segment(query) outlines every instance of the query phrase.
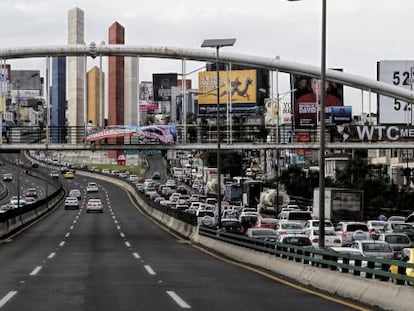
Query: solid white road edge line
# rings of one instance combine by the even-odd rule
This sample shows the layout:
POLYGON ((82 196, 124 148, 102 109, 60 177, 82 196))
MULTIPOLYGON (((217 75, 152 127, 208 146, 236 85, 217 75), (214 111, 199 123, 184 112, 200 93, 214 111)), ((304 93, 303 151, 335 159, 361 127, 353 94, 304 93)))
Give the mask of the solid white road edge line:
POLYGON ((156 274, 152 268, 148 265, 144 265, 144 267, 148 273, 148 274, 152 275, 156 275, 156 274))
POLYGON ((0 301, 0 308, 4 306, 13 296, 17 294, 17 291, 11 291, 3 297, 0 301))
POLYGON ((181 308, 188 309, 192 307, 188 304, 180 297, 173 291, 166 291, 166 292, 181 308))

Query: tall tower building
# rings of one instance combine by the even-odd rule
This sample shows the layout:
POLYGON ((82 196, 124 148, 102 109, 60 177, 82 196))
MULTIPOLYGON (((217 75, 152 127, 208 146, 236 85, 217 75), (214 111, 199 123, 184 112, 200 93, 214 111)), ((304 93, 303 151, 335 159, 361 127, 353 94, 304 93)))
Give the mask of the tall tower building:
MULTIPOLYGON (((109 65, 108 75, 108 125, 124 125, 124 57, 120 56, 110 56, 108 60, 108 67, 109 65)), ((117 22, 114 22, 109 28, 109 44, 124 44, 124 27, 117 22)))
MULTIPOLYGON (((84 102, 85 92, 84 88, 85 76, 85 57, 68 57, 68 106, 67 115, 68 125, 72 127, 76 126, 81 127, 85 127, 84 116, 84 102)), ((84 39, 84 11, 76 7, 68 12, 68 44, 85 44, 84 39)), ((79 135, 70 135, 69 143, 74 143, 81 142, 83 138, 83 132, 79 130, 79 135)))
POLYGON ((102 72, 102 81, 100 80, 101 70, 96 66, 95 66, 89 70, 87 74, 87 116, 88 122, 91 121, 95 125, 104 126, 100 122, 105 119, 103 115, 104 111, 103 106, 104 100, 103 96, 104 84, 104 75, 102 72))
POLYGON ((66 121, 65 114, 67 102, 66 101, 66 57, 63 56, 59 57, 52 57, 52 74, 51 97, 51 125, 53 129, 51 135, 52 143, 64 143, 66 138, 66 121))
POLYGON ((125 57, 125 85, 124 116, 124 121, 126 125, 137 125, 138 105, 138 94, 137 89, 138 91, 137 71, 138 71, 137 67, 138 59, 135 57, 125 57))

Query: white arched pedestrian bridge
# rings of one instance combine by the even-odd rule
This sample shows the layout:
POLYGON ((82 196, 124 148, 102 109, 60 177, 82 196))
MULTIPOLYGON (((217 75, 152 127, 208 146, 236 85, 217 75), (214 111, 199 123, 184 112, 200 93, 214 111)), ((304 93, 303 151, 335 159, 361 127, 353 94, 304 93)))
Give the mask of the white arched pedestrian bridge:
MULTIPOLYGON (((161 58, 195 61, 216 62, 216 54, 214 50, 165 47, 118 45, 98 45, 92 43, 87 45, 37 46, 0 49, 0 59, 4 61, 25 58, 45 58, 47 68, 51 57, 66 56, 79 56, 88 57, 115 56, 161 58)), ((220 52, 220 62, 243 65, 288 73, 302 74, 314 77, 319 77, 321 71, 319 67, 279 59, 232 53, 220 52)), ((330 81, 335 82, 351 87, 390 97, 410 103, 414 103, 414 92, 393 85, 344 72, 327 69, 325 78, 330 81)), ((15 149, 53 149, 57 150, 74 149, 121 149, 136 149, 137 145, 127 145, 89 144, 85 143, 77 144, 51 144, 47 137, 36 143, 26 143, 8 144, 4 143, 0 146, 0 150, 15 149)), ((229 144, 223 144, 222 149, 244 149, 248 148, 259 149, 320 149, 316 139, 315 143, 305 144, 290 143, 281 145, 276 143, 269 143, 257 141, 245 142, 234 141, 229 144)), ((384 148, 409 148, 412 143, 408 141, 402 142, 387 141, 389 142, 349 143, 345 142, 327 143, 325 147, 335 149, 344 149, 367 148, 371 149, 384 148)), ((198 142, 193 143, 169 145, 157 145, 156 149, 214 149, 217 145, 213 142, 198 142)), ((155 145, 140 145, 139 149, 155 149, 155 145)), ((49 131, 46 126, 45 132, 49 131)))

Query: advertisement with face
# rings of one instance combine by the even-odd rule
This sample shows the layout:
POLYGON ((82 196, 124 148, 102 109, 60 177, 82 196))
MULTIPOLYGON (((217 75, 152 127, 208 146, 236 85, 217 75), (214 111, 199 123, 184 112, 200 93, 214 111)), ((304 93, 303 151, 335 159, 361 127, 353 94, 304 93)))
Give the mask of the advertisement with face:
MULTIPOLYGON (((298 129, 305 129, 303 128, 311 129, 316 128, 319 121, 320 102, 322 86, 320 80, 312 77, 300 75, 293 75, 291 77, 291 81, 292 89, 296 89, 296 91, 292 93, 292 100, 294 104, 294 127, 298 129)), ((343 106, 343 85, 327 81, 326 82, 325 86, 326 94, 326 99, 325 103, 326 107, 325 112, 325 122, 327 126, 333 125, 331 111, 331 107, 338 106, 343 106)))

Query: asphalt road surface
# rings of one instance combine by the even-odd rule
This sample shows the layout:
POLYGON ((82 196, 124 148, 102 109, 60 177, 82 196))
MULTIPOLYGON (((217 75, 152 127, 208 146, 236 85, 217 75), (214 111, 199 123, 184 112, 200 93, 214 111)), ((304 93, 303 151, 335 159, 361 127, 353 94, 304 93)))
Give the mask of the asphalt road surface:
POLYGON ((85 194, 86 183, 92 180, 77 176, 73 180, 65 182, 69 188, 79 188, 83 193, 81 210, 66 210, 61 206, 32 227, 0 244, 0 310, 24 311, 29 310, 89 310, 180 310, 184 309, 240 311, 263 310, 366 310, 362 307, 324 296, 319 296, 279 282, 207 253, 161 228, 138 210, 124 191, 107 182, 97 181, 101 190, 94 194, 85 194), (86 213, 84 209, 88 197, 101 197, 105 207, 104 213, 86 213))

